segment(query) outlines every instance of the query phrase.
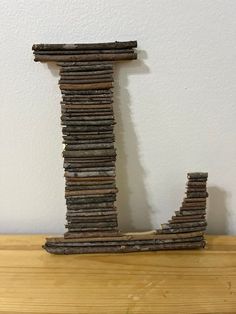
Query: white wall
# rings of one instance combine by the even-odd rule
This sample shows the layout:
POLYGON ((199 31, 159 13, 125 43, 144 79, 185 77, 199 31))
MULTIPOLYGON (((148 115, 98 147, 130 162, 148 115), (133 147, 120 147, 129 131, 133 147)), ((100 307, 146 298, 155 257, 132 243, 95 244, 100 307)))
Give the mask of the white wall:
POLYGON ((197 1, 154 1, 133 0, 81 1, 62 0, 38 1, 18 1, 0 0, 0 82, 1 86, 0 121, 0 141, 1 145, 0 162, 1 171, 0 194, 0 232, 26 233, 31 232, 63 232, 65 220, 64 181, 61 155, 60 98, 57 67, 33 62, 31 47, 33 43, 52 43, 99 42, 121 40, 138 40, 139 61, 120 63, 116 68, 115 108, 118 124, 116 128, 119 158, 117 174, 120 193, 118 202, 121 226, 125 229, 148 229, 157 227, 168 219, 177 208, 182 200, 187 171, 209 171, 209 233, 236 233, 236 119, 236 1, 197 1))

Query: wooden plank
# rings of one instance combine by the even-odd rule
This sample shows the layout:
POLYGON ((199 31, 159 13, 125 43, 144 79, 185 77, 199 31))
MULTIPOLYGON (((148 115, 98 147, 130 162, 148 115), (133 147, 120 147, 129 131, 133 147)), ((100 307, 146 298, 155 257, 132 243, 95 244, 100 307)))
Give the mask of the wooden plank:
POLYGON ((208 236, 208 246, 205 250, 183 251, 173 251, 121 254, 112 255, 106 254, 71 256, 51 256, 41 249, 45 236, 0 236, 0 262, 1 282, 0 286, 1 300, 0 307, 1 313, 21 314, 25 313, 50 314, 54 313, 67 314, 87 313, 94 314, 110 313, 114 314, 127 313, 136 314, 203 313, 231 313, 235 313, 236 299, 236 237, 228 236, 208 236))

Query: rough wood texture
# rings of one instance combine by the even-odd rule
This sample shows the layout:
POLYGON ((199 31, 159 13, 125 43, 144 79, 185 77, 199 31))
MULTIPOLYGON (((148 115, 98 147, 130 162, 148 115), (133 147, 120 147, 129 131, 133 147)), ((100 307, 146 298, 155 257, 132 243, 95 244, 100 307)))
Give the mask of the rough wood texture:
POLYGON ((81 45, 44 45, 34 46, 35 61, 63 60, 58 63, 60 67, 60 78, 59 83, 62 94, 61 108, 62 112, 61 121, 64 143, 66 144, 63 152, 66 184, 65 193, 67 208, 67 225, 68 231, 64 237, 72 236, 83 237, 89 234, 111 235, 113 231, 117 236, 117 212, 114 206, 117 190, 115 183, 115 168, 116 152, 114 148, 114 121, 112 92, 113 72, 113 62, 103 61, 107 59, 126 59, 135 58, 132 41, 127 43, 109 44, 104 48, 102 44, 91 46, 81 45))
POLYGON ((47 252, 54 254, 82 254, 87 253, 85 254, 92 253, 126 253, 140 251, 138 252, 152 251, 165 250, 169 250, 190 249, 203 248, 205 245, 200 242, 186 242, 184 243, 177 243, 171 244, 173 243, 153 244, 139 245, 135 244, 131 245, 121 245, 116 247, 107 245, 102 247, 92 247, 88 246, 84 247, 76 247, 74 246, 70 247, 62 246, 58 247, 44 246, 47 252))
POLYGON ((57 238, 52 242, 49 238, 44 247, 48 252, 58 254, 65 254, 103 252, 131 252, 136 251, 202 248, 205 244, 203 236, 207 224, 205 219, 206 199, 208 195, 206 189, 207 173, 196 172, 187 174, 188 179, 186 195, 180 208, 171 219, 152 234, 150 239, 146 240, 146 234, 134 234, 127 238, 123 234, 121 243, 115 238, 108 240, 106 235, 118 234, 117 212, 115 206, 117 189, 115 183, 115 171, 116 151, 113 144, 114 140, 114 129, 115 121, 113 111, 113 61, 137 59, 137 55, 134 49, 138 43, 134 41, 129 42, 121 42, 93 44, 45 44, 33 45, 35 61, 60 61, 56 63, 61 67, 59 85, 62 94, 61 109, 61 120, 64 148, 63 154, 65 171, 64 175, 66 183, 65 194, 67 209, 67 222, 66 227, 68 231, 63 237, 78 239, 90 236, 92 240, 81 242, 75 241, 71 243, 57 238), (99 243, 93 241, 96 234, 100 236, 99 243), (199 235, 192 236, 195 232, 199 235))
POLYGON ((81 233, 80 226, 84 225, 84 231, 99 232, 99 224, 106 231, 111 230, 116 226, 116 222, 107 222, 103 223, 99 222, 93 223, 71 223, 71 232, 67 233, 64 238, 48 238, 44 247, 48 252, 56 254, 71 254, 94 253, 109 253, 117 253, 122 252, 124 253, 137 251, 158 250, 181 249, 190 249, 204 247, 205 243, 203 236, 204 228, 189 228, 188 232, 182 232, 179 230, 176 232, 166 232, 166 230, 157 230, 147 232, 120 234, 117 236, 97 236, 92 233, 90 235, 81 233), (80 232, 81 238, 75 237, 73 241, 64 239, 67 238, 72 238, 73 233, 77 233, 80 232))
POLYGON ((206 182, 208 177, 207 173, 196 172, 194 173, 188 173, 187 175, 188 181, 186 185, 187 189, 186 191, 187 197, 185 197, 180 208, 180 210, 175 212, 175 216, 172 216, 172 219, 168 221, 168 223, 161 225, 161 229, 156 231, 160 234, 168 234, 185 233, 197 231, 205 231, 207 224, 205 215, 206 203, 206 199, 208 195, 206 188, 206 182), (203 192, 198 192, 199 185, 199 181, 204 184, 203 192), (191 186, 191 192, 189 191, 191 186))
POLYGON ((73 67, 78 66, 83 66, 83 70, 86 70, 85 66, 89 66, 93 70, 110 68, 105 66, 107 65, 110 66, 110 63, 103 63, 105 61, 111 61, 128 60, 137 59, 137 54, 133 48, 137 47, 137 41, 131 41, 127 42, 100 43, 96 44, 37 44, 33 45, 32 49, 34 50, 35 61, 39 61, 43 62, 54 61, 58 62, 59 65, 63 67, 62 71, 64 71, 64 67, 69 66, 72 73, 74 71, 73 67), (97 61, 103 62, 100 64, 97 61), (100 67, 95 67, 98 65, 100 67))
POLYGON ((78 233, 80 232, 70 232, 70 231, 65 233, 64 235, 64 239, 77 239, 89 237, 96 237, 103 238, 113 236, 119 236, 119 232, 118 230, 114 230, 114 228, 111 228, 113 229, 109 231, 109 230, 104 231, 104 230, 89 232, 91 231, 85 231, 78 233))
POLYGON ((111 97, 113 93, 112 90, 101 89, 99 90, 90 90, 78 91, 62 90, 62 94, 69 95, 76 95, 74 96, 79 95, 87 96, 89 95, 94 96, 94 94, 97 98, 97 95, 101 95, 105 94, 110 96, 108 97, 111 97))
POLYGON ((81 54, 73 55, 42 55, 35 54, 35 61, 47 62, 50 61, 72 61, 70 62, 77 61, 89 61, 87 60, 94 61, 99 61, 108 60, 113 61, 126 60, 130 60, 137 59, 137 54, 133 52, 134 53, 119 53, 89 54, 79 55, 81 54))
POLYGON ((105 89, 109 89, 113 87, 113 83, 111 82, 102 82, 100 83, 77 84, 60 84, 60 89, 77 90, 82 90, 105 89))
POLYGON ((116 41, 117 42, 101 43, 90 43, 70 44, 35 44, 32 46, 32 50, 38 51, 51 50, 82 50, 87 49, 85 50, 92 49, 101 49, 99 50, 108 49, 117 49, 132 48, 136 48, 137 46, 137 41, 126 41, 122 42, 116 41))
POLYGON ((203 250, 145 252, 147 253, 81 255, 77 256, 52 256, 45 253, 41 246, 44 241, 45 235, 11 236, 0 236, 1 303, 0 307, 1 313, 21 314, 25 313, 38 314, 50 314, 54 313, 67 314, 102 314, 106 313, 119 314, 168 314, 172 313, 191 314, 199 313, 203 314, 216 313, 224 314, 235 313, 236 303, 236 237, 228 236, 207 236, 207 247, 203 250))
POLYGON ((63 50, 41 50, 34 51, 34 54, 43 55, 41 54, 50 55, 61 55, 86 54, 96 54, 111 53, 113 54, 118 53, 122 53, 133 52, 133 49, 103 49, 97 50, 99 49, 94 49, 88 50, 90 49, 81 50, 77 49, 71 50, 67 49, 63 49, 63 50))
POLYGON ((86 211, 90 209, 93 211, 99 208, 103 210, 111 210, 109 209, 114 207, 114 206, 112 202, 103 202, 99 203, 95 203, 77 204, 71 204, 67 206, 68 210, 78 210, 82 211, 82 209, 86 210, 86 211))
MULTIPOLYGON (((81 72, 86 73, 86 75, 92 74, 93 75, 102 74, 113 73, 113 67, 112 63, 108 64, 107 63, 103 64, 91 64, 91 62, 90 62, 86 65, 84 61, 82 65, 76 65, 72 66, 70 62, 68 66, 67 66, 63 63, 62 63, 60 71, 61 74, 68 75, 75 75, 74 72, 76 72, 78 76, 81 72)), ((59 64, 58 64, 59 66, 61 65, 59 64)))
POLYGON ((110 77, 102 78, 85 79, 77 78, 71 78, 67 77, 69 78, 64 78, 59 80, 59 83, 62 84, 88 84, 92 83, 109 82, 114 82, 114 79, 110 77))

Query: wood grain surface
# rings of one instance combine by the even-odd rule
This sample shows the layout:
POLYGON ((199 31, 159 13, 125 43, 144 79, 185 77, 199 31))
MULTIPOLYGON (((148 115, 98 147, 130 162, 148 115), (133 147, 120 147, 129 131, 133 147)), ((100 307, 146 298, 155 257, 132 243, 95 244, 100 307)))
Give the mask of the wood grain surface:
POLYGON ((24 236, 8 235, 1 235, 0 240, 0 313, 9 313, 13 314, 30 313, 46 314, 61 313, 127 314, 136 313, 144 314, 153 313, 236 313, 236 237, 228 236, 207 236, 208 244, 206 249, 183 251, 167 251, 140 253, 118 254, 101 254, 58 256, 47 254, 41 247, 45 239, 46 235, 28 235, 24 236))

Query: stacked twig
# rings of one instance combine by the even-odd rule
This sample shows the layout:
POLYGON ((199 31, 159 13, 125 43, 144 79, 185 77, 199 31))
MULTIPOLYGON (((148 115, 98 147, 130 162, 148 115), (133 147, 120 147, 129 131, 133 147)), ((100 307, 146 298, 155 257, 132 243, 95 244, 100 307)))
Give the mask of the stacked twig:
POLYGON ((114 121, 112 92, 111 89, 113 82, 113 66, 112 62, 101 61, 97 62, 63 62, 59 63, 60 68, 60 88, 62 92, 62 111, 61 122, 63 126, 63 137, 65 148, 63 153, 66 183, 66 188, 65 192, 67 207, 67 225, 68 231, 64 237, 96 236, 104 234, 109 235, 118 231, 117 214, 114 204, 116 197, 117 190, 115 182, 115 168, 116 152, 114 146, 114 121))
POLYGON ((91 61, 108 61, 131 60, 137 58, 136 52, 132 49, 137 47, 137 41, 128 41, 126 42, 120 42, 79 44, 37 44, 33 45, 32 49, 34 50, 35 59, 33 60, 42 62, 49 61, 76 62, 84 62, 88 64, 91 61))
POLYGON ((63 136, 63 142, 65 146, 63 153, 66 185, 65 190, 67 209, 67 225, 68 231, 61 237, 47 239, 44 247, 49 253, 62 254, 108 252, 124 252, 200 248, 204 246, 204 232, 206 227, 205 212, 207 194, 206 189, 207 173, 188 173, 187 194, 181 207, 167 224, 163 224, 162 229, 143 233, 119 233, 117 219, 117 212, 114 204, 117 191, 115 179, 115 171, 116 151, 114 147, 114 130, 113 95, 112 91, 113 83, 113 61, 137 59, 134 49, 137 45, 136 41, 97 44, 41 44, 33 46, 35 61, 56 61, 60 68, 60 76, 59 85, 62 93, 61 112, 61 120, 63 136))
POLYGON ((151 232, 122 234, 118 236, 107 237, 71 239, 59 238, 48 238, 45 246, 44 247, 48 252, 56 254, 70 254, 93 253, 113 253, 143 251, 170 250, 185 249, 202 248, 202 243, 203 231, 173 234, 157 234, 157 231, 149 231, 151 232))
POLYGON ((167 224, 162 224, 162 228, 157 230, 144 233, 137 233, 121 234, 118 236, 76 239, 54 238, 48 238, 45 248, 48 252, 58 254, 92 253, 99 252, 107 252, 114 253, 140 251, 171 250, 203 248, 205 245, 204 235, 207 225, 205 217, 206 213, 206 199, 208 195, 206 185, 208 174, 206 173, 189 173, 188 178, 186 194, 181 207, 167 224))
MULTIPOLYGON (((175 214, 169 222, 165 224, 162 224, 162 229, 158 230, 158 233, 163 234, 172 234, 192 232, 200 231, 205 232, 207 224, 205 216, 206 216, 206 199, 208 195, 206 186, 208 175, 207 173, 196 172, 198 173, 188 173, 188 179, 187 186, 186 195, 179 210, 175 212, 175 214)), ((201 240, 204 247, 204 241, 203 236, 201 240)))
POLYGON ((35 61, 59 61, 60 71, 59 85, 62 93, 61 112, 61 120, 63 136, 63 142, 65 146, 63 153, 66 185, 65 190, 67 209, 67 225, 68 231, 65 235, 66 238, 105 236, 118 235, 117 213, 115 203, 117 190, 115 180, 115 169, 116 151, 114 147, 114 130, 113 95, 112 91, 113 83, 113 60, 136 59, 136 54, 133 49, 138 43, 132 42, 119 42, 99 44, 46 45, 48 44, 33 45, 35 61))

